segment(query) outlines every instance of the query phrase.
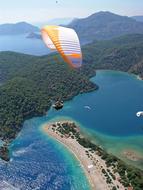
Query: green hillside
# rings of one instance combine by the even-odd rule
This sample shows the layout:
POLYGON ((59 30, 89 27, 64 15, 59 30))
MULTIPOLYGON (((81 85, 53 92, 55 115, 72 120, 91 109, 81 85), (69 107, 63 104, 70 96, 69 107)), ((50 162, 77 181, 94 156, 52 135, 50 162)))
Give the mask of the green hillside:
POLYGON ((51 105, 51 102, 58 99, 67 100, 71 98, 80 93, 90 91, 96 89, 95 85, 89 81, 89 77, 82 74, 80 71, 69 68, 65 62, 64 64, 60 57, 56 55, 37 57, 15 53, 9 52, 0 53, 0 71, 2 74, 3 85, 0 88, 0 137, 3 139, 9 140, 15 137, 15 136, 20 130, 24 120, 31 117, 43 114, 45 114, 48 109, 51 105))
POLYGON ((133 35, 129 35, 117 38, 111 40, 101 41, 96 41, 90 44, 83 47, 84 57, 84 62, 86 69, 87 72, 90 72, 91 68, 91 66, 93 70, 98 69, 105 69, 118 70, 127 72, 131 72, 139 75, 143 78, 143 35, 141 34, 135 34, 133 35))

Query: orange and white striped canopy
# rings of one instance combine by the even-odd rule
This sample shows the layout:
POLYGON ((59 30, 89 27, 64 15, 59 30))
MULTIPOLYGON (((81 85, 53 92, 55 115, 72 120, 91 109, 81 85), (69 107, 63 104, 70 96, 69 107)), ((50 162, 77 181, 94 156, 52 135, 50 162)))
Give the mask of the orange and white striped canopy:
POLYGON ((44 26, 41 31, 43 40, 47 46, 49 48, 53 50, 57 50, 60 54, 64 60, 66 62, 72 66, 72 67, 77 68, 81 67, 82 63, 82 56, 80 44, 79 39, 76 33, 73 29, 59 26, 44 26))

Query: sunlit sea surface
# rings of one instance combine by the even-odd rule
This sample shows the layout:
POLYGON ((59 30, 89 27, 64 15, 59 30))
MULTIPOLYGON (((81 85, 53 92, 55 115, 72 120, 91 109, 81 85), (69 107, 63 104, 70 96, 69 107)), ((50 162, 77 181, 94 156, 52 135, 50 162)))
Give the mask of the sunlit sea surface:
POLYGON ((0 35, 0 51, 12 51, 22 53, 34 55, 44 55, 50 53, 50 51, 45 45, 42 40, 38 39, 27 38, 27 35, 29 34, 24 34, 22 35, 0 35))

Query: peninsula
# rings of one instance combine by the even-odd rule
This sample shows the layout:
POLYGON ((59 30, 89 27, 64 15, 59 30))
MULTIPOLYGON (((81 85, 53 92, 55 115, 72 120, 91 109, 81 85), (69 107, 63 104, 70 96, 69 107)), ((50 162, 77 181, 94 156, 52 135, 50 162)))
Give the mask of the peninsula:
POLYGON ((97 189, 101 190, 103 189, 110 190, 114 190, 118 189, 122 190, 131 189, 141 189, 142 186, 143 188, 143 176, 142 172, 138 169, 131 167, 116 157, 108 153, 100 147, 94 144, 81 133, 79 128, 74 122, 70 121, 61 121, 53 123, 49 123, 43 126, 43 128, 44 132, 55 139, 59 142, 63 144, 68 150, 72 152, 79 161, 84 170, 86 175, 89 180, 91 187, 91 189, 95 190, 97 189))

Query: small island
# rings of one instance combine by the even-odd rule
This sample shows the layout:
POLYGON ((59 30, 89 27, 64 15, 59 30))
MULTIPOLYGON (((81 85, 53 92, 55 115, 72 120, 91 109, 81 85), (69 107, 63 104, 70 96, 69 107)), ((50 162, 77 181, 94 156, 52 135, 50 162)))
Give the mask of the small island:
POLYGON ((57 110, 62 109, 64 104, 63 101, 57 100, 59 101, 54 102, 56 103, 51 106, 57 110))
POLYGON ((100 147, 91 142, 90 140, 85 137, 84 136, 80 131, 80 129, 74 122, 70 121, 58 121, 60 122, 51 123, 47 123, 49 124, 43 126, 43 128, 44 132, 58 141, 68 148, 68 150, 72 152, 79 161, 84 170, 86 175, 89 180, 91 187, 91 189, 96 190, 94 189, 104 190, 102 189, 110 190, 114 190, 121 189, 119 190, 138 189, 142 189, 143 185, 143 175, 142 171, 138 169, 128 165, 113 155, 109 154, 104 150, 100 147))

